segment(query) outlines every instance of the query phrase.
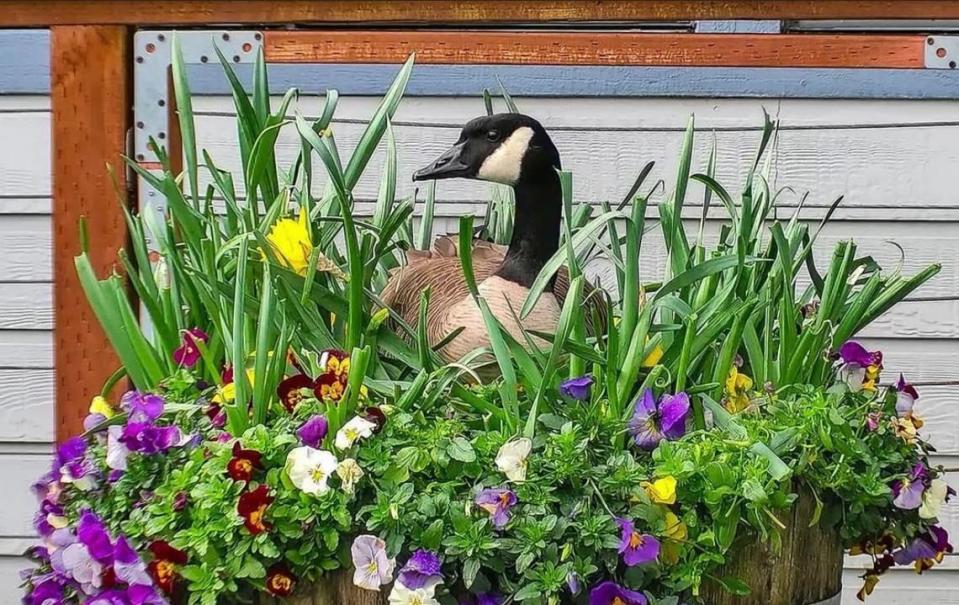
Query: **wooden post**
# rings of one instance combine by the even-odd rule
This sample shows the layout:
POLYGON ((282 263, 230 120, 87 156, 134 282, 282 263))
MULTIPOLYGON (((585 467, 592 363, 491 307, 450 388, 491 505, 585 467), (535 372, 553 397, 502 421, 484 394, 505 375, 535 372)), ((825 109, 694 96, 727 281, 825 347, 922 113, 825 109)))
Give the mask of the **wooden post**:
POLYGON ((101 276, 112 270, 118 249, 126 243, 127 232, 119 203, 128 203, 126 171, 122 161, 132 117, 130 33, 126 26, 56 26, 51 28, 51 67, 53 222, 54 333, 56 436, 61 441, 82 431, 82 422, 92 397, 98 394, 106 380, 120 365, 86 300, 76 274, 74 258, 80 251, 79 219, 86 218, 90 242, 90 256, 94 267, 101 276), (118 201, 111 178, 107 170, 108 163, 114 167, 123 199, 118 201))

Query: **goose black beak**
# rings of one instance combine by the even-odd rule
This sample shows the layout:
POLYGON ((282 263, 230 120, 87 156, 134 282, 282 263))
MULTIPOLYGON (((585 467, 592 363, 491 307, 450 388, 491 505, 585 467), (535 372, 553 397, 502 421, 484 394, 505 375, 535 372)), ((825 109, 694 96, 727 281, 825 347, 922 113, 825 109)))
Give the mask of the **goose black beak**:
POLYGON ((465 146, 465 142, 455 145, 445 152, 430 165, 414 173, 413 177, 413 181, 431 180, 460 177, 465 177, 470 175, 470 166, 463 159, 463 153, 465 146))

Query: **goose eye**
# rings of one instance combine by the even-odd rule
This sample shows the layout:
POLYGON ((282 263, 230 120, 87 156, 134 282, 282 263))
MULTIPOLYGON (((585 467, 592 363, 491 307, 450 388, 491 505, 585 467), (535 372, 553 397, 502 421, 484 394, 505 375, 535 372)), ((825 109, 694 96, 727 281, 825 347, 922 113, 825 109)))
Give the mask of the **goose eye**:
POLYGON ((487 139, 494 142, 500 139, 500 135, 499 131, 495 130, 489 130, 486 134, 487 139))

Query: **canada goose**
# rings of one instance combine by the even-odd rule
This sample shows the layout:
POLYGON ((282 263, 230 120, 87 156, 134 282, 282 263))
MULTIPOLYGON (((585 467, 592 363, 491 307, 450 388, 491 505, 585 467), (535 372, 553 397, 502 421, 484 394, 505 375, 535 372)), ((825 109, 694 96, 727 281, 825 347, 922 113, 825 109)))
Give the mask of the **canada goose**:
MULTIPOLYGON (((498 320, 519 343, 526 343, 523 330, 554 333, 569 284, 565 268, 561 269, 520 326, 516 319, 539 272, 559 248, 562 195, 559 177, 560 159, 557 149, 541 124, 527 115, 506 113, 476 118, 465 125, 457 142, 430 165, 414 174, 413 180, 460 178, 484 180, 512 186, 515 192, 515 214, 512 238, 508 247, 477 240, 472 249, 473 268, 479 291, 498 320)), ((421 292, 430 287, 431 293, 426 321, 428 340, 433 347, 458 328, 464 329, 439 351, 445 361, 456 360, 477 348, 490 346, 488 332, 479 309, 470 295, 464 279, 455 241, 452 237, 441 236, 430 251, 409 251, 406 264, 392 275, 382 294, 382 301, 415 327, 417 322, 421 292)), ((600 301, 597 292, 589 289, 594 307, 600 301)))

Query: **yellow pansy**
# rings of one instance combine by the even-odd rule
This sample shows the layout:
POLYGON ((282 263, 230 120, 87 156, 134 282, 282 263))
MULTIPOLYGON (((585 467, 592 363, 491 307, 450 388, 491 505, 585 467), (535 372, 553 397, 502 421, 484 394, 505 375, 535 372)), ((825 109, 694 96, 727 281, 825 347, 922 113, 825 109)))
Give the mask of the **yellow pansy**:
POLYGON ((643 482, 641 485, 646 491, 651 501, 655 503, 664 504, 674 504, 676 501, 676 491, 677 481, 671 474, 651 482, 643 482))
POLYGON ((725 384, 725 391, 726 395, 725 406, 730 412, 737 413, 745 409, 750 403, 748 392, 753 386, 753 380, 747 375, 739 373, 737 368, 733 366, 730 371, 725 384))
POLYGON ((274 253, 281 262, 299 275, 305 275, 313 248, 309 233, 306 214, 305 210, 301 210, 298 221, 288 218, 281 218, 274 224, 266 238, 272 248, 274 253))
POLYGON ((103 396, 97 396, 92 399, 89 409, 89 414, 99 414, 109 419, 115 415, 116 411, 103 396))
MULTIPOLYGON (((212 398, 212 403, 221 404, 233 402, 236 396, 236 387, 235 382, 231 382, 220 387, 212 398)), ((251 387, 254 385, 254 370, 251 368, 246 371, 247 378, 248 382, 251 387)))
POLYGON ((686 540, 688 533, 687 525, 675 514, 671 511, 666 510, 664 517, 665 527, 662 535, 666 538, 662 545, 661 555, 664 561, 668 564, 675 564, 679 561, 679 557, 682 543, 686 540))

